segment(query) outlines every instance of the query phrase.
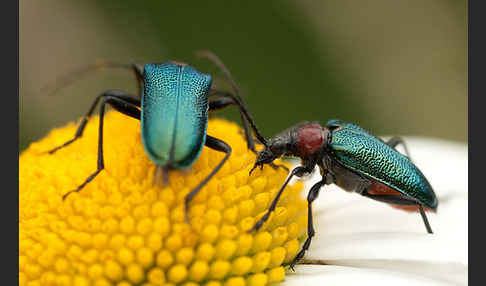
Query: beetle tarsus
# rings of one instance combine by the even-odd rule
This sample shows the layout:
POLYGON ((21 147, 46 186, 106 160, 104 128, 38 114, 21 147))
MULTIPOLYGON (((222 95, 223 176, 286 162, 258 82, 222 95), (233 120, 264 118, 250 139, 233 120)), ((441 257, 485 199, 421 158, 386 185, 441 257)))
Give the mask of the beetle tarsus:
POLYGON ((269 210, 263 217, 259 219, 257 223, 249 230, 248 229, 248 233, 250 233, 254 231, 258 231, 263 225, 265 221, 267 221, 269 217, 271 212, 269 210))
POLYGON ((315 231, 313 226, 312 205, 313 201, 318 197, 319 192, 321 188, 326 182, 325 175, 322 180, 313 185, 309 192, 307 197, 308 205, 308 221, 307 225, 308 229, 308 236, 304 243, 302 248, 296 256, 290 265, 294 265, 301 259, 302 259, 305 253, 310 246, 312 239, 315 234, 315 231))
POLYGON ((260 165, 262 166, 260 166, 261 168, 260 167, 261 171, 263 168, 263 164, 261 164, 255 163, 255 164, 249 172, 249 175, 251 175, 254 170, 260 165))
MULTIPOLYGON (((291 173, 286 180, 274 198, 268 210, 263 217, 259 219, 255 225, 247 232, 252 232, 253 230, 257 230, 269 219, 270 215, 275 209, 279 199, 285 188, 288 184, 294 175, 300 177, 300 175, 308 171, 309 170, 305 167, 300 166, 295 168, 294 168, 291 173)), ((260 165, 263 167, 263 164, 260 165)))
POLYGON ((230 146, 225 142, 221 140, 211 136, 207 135, 205 145, 210 148, 217 151, 226 153, 225 157, 221 160, 218 164, 205 179, 188 194, 186 195, 185 200, 185 210, 186 222, 189 223, 189 219, 188 214, 189 204, 192 199, 206 184, 221 168, 225 163, 228 159, 231 154, 232 150, 230 146))
POLYGON ((68 141, 63 145, 50 151, 55 151, 58 149, 68 145, 73 141, 81 137, 83 131, 86 125, 87 121, 100 99, 103 98, 100 109, 99 117, 98 140, 97 170, 92 174, 75 190, 67 193, 62 196, 64 201, 70 193, 82 191, 83 187, 91 181, 104 169, 103 148, 103 122, 105 111, 105 105, 108 104, 118 111, 132 117, 139 119, 140 117, 140 111, 136 107, 139 100, 136 98, 123 92, 112 90, 108 90, 98 96, 94 103, 92 105, 88 113, 79 126, 74 139, 68 141))
POLYGON ((185 222, 188 224, 190 224, 190 220, 188 211, 189 207, 189 200, 187 200, 187 196, 185 200, 184 210, 185 222))
POLYGON ((64 201, 71 193, 78 192, 82 189, 83 189, 85 185, 95 178, 104 168, 100 168, 102 169, 99 169, 94 173, 87 178, 83 183, 74 190, 72 191, 67 192, 69 193, 64 194, 62 198, 63 200, 64 201))
POLYGON ((422 205, 420 204, 418 204, 419 210, 425 226, 427 231, 429 234, 433 234, 433 232, 429 223, 426 215, 422 205))

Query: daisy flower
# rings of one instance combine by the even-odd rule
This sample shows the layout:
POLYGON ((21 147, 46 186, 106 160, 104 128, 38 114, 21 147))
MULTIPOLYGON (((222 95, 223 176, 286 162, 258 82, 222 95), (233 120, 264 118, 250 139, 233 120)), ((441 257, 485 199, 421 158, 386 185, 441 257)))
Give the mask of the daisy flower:
POLYGON ((467 284, 467 147, 441 141, 418 139, 407 140, 413 159, 433 185, 440 202, 438 213, 428 215, 435 234, 426 234, 419 215, 399 211, 384 204, 344 192, 333 186, 323 186, 319 199, 314 202, 314 219, 316 234, 303 262, 326 265, 297 265, 293 273, 284 267, 295 257, 306 234, 307 213, 306 192, 317 177, 295 182, 286 189, 274 213, 258 232, 247 232, 262 215, 288 174, 285 170, 268 167, 248 175, 256 156, 247 150, 241 131, 236 124, 214 119, 209 121, 208 134, 225 139, 234 150, 227 163, 190 203, 190 225, 184 221, 183 203, 185 195, 209 173, 224 155, 205 148, 190 171, 172 171, 168 186, 160 187, 153 184, 154 165, 144 153, 138 121, 112 111, 105 116, 104 141, 105 169, 79 193, 72 193, 64 202, 61 196, 80 184, 96 168, 98 123, 95 116, 91 119, 81 139, 51 155, 44 152, 71 139, 77 126, 73 123, 54 130, 45 138, 33 144, 19 157, 19 285, 265 285, 279 283, 283 285, 318 285, 335 282, 345 285, 386 283, 436 285, 467 284))
POLYGON ((95 170, 97 158, 98 117, 94 117, 89 121, 82 138, 51 155, 45 152, 55 146, 59 146, 75 134, 76 124, 72 123, 52 131, 46 138, 32 144, 19 158, 19 285, 206 285, 210 286, 267 285, 284 280, 285 270, 283 265, 290 262, 298 252, 300 240, 305 236, 307 202, 299 196, 304 184, 300 183, 291 186, 270 220, 259 232, 247 232, 264 213, 287 174, 283 168, 276 169, 270 168, 248 175, 256 156, 248 150, 240 128, 234 123, 215 119, 208 121, 208 134, 224 139, 232 148, 232 154, 226 164, 192 200, 189 209, 190 224, 185 223, 184 198, 221 160, 224 154, 205 147, 196 162, 189 171, 173 171, 169 173, 169 184, 162 188, 154 184, 154 165, 143 150, 139 121, 111 111, 104 120, 104 150, 105 169, 78 193, 72 193, 63 202, 62 195, 74 189, 95 170))

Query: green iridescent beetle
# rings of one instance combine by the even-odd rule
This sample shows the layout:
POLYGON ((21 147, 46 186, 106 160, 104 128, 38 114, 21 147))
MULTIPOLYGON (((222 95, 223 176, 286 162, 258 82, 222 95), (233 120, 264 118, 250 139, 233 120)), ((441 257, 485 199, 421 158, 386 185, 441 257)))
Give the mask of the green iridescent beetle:
POLYGON ((263 164, 269 164, 281 156, 292 156, 301 158, 301 165, 293 169, 274 199, 265 215, 258 221, 250 231, 257 231, 269 217, 276 205, 285 187, 293 176, 301 177, 312 172, 317 164, 319 168, 322 179, 310 188, 308 195, 308 237, 305 242, 302 249, 291 263, 291 269, 304 255, 305 251, 309 248, 311 240, 315 232, 313 227, 311 203, 317 198, 320 188, 325 185, 334 184, 347 191, 353 191, 369 198, 387 203, 395 207, 410 211, 416 211, 420 213, 428 233, 433 233, 425 214, 424 207, 435 212, 439 203, 430 184, 423 174, 410 159, 407 148, 401 138, 395 136, 386 142, 356 125, 338 120, 329 120, 324 128, 318 122, 306 122, 300 123, 286 130, 267 140, 265 148, 259 152, 256 162, 252 170, 259 166, 263 168, 263 164), (398 144, 403 144, 407 157, 394 149, 398 144))

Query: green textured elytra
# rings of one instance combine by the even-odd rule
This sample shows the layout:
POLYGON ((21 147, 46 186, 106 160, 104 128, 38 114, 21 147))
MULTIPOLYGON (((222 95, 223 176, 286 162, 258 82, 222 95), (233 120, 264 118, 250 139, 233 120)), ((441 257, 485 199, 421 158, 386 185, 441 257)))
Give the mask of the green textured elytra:
POLYGON ((145 64, 144 69, 144 77, 143 94, 141 104, 141 129, 143 145, 150 159, 160 166, 168 166, 172 168, 185 169, 192 165, 199 155, 205 143, 208 117, 208 94, 212 79, 210 75, 202 73, 188 65, 172 62, 165 62, 161 64, 145 64))
POLYGON ((405 156, 387 144, 382 140, 356 125, 338 120, 329 120, 326 125, 328 128, 339 127, 333 130, 330 146, 334 154, 334 157, 339 163, 355 172, 382 183, 398 191, 404 195, 418 200, 422 203, 434 210, 437 208, 438 202, 434 192, 430 184, 421 171, 405 156))

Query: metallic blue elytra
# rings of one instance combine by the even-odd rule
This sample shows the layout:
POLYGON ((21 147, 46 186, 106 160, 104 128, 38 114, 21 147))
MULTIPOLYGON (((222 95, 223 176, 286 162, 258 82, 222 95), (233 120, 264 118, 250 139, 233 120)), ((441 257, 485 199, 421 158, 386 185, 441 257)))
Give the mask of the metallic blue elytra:
POLYGON ((359 126, 337 120, 329 120, 326 125, 328 128, 339 127, 332 132, 331 140, 329 147, 333 151, 334 157, 341 164, 357 173, 361 174, 378 181, 398 191, 406 196, 414 198, 428 207, 435 210, 437 208, 438 202, 434 192, 430 184, 421 171, 412 163, 410 159, 400 153, 377 137, 369 133, 359 126))
POLYGON ((205 143, 208 115, 208 94, 212 81, 211 76, 200 72, 190 66, 171 62, 167 62, 160 64, 145 64, 144 69, 144 86, 141 104, 141 127, 143 144, 148 155, 157 165, 181 169, 191 166, 198 157, 205 143))

